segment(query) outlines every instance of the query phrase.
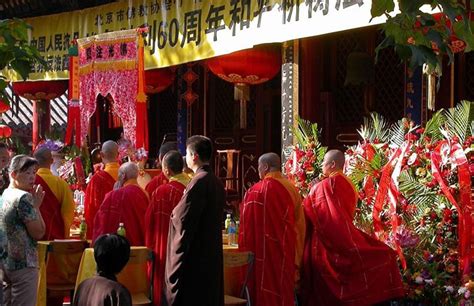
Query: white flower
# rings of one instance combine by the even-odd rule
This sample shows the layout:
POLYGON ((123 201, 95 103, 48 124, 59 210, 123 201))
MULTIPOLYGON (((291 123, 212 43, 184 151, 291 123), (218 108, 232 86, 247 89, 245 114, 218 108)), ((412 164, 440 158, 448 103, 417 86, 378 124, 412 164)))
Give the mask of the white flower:
POLYGON ((407 162, 408 165, 412 165, 416 160, 417 159, 417 155, 418 154, 414 153, 412 154, 411 154, 407 162))
POLYGON ((445 286, 445 288, 446 292, 453 293, 454 291, 454 287, 452 286, 445 286))
POLYGON ((424 280, 421 276, 417 276, 415 279, 415 283, 420 284, 421 284, 425 281, 424 280))
POLYGON ((431 279, 428 279, 424 280, 426 284, 431 285, 435 284, 433 283, 435 282, 431 279))
POLYGON ((467 288, 465 287, 460 287, 458 290, 458 294, 461 295, 465 294, 465 293, 467 290, 467 288))

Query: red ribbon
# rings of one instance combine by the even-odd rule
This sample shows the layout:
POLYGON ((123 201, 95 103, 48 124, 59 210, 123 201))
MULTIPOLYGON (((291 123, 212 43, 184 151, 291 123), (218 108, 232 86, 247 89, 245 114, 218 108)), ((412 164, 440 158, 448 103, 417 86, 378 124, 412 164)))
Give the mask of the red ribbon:
MULTIPOLYGON (((365 179, 364 185, 362 189, 364 192, 367 199, 367 203, 371 206, 375 195, 375 189, 373 177, 374 176, 370 175, 365 179)), ((375 155, 375 150, 372 145, 368 143, 364 143, 361 148, 363 152, 362 155, 365 160, 370 163, 373 159, 375 155)))
POLYGON ((77 183, 81 190, 85 190, 85 175, 81 158, 78 156, 74 158, 74 168, 77 179, 77 183))
MULTIPOLYGON (((383 208, 385 201, 388 195, 389 211, 391 222, 391 227, 392 237, 395 237, 399 225, 399 219, 396 210, 398 199, 400 195, 398 187, 398 179, 406 153, 411 145, 411 141, 408 140, 392 155, 388 164, 383 168, 380 182, 374 205, 373 215, 374 221, 374 229, 377 236, 380 237, 380 233, 384 230, 380 218, 380 214, 383 208)), ((406 269, 406 261, 404 257, 402 249, 397 240, 393 239, 395 247, 403 269, 406 269)))
POLYGON ((471 181, 468 162, 461 145, 458 143, 451 144, 447 141, 442 141, 435 149, 431 155, 432 175, 438 182, 443 193, 458 212, 459 216, 458 228, 459 248, 459 252, 461 260, 460 266, 461 267, 464 275, 470 274, 471 252, 470 248, 472 223, 471 214, 471 181), (441 153, 441 149, 446 146, 450 149, 449 153, 449 157, 454 166, 458 168, 458 181, 460 188, 460 203, 458 203, 450 191, 449 188, 440 173, 440 165, 442 160, 441 153))

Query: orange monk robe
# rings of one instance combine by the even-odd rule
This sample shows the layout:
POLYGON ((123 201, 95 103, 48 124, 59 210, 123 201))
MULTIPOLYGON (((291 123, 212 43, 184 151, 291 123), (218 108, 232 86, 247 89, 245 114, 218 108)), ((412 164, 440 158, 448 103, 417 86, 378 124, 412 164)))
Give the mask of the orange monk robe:
POLYGON ((288 191, 279 181, 270 177, 266 177, 248 190, 241 206, 239 238, 239 249, 243 251, 252 251, 255 256, 254 266, 248 284, 252 304, 262 306, 294 306, 295 277, 296 270, 295 263, 296 235, 295 231, 294 214, 295 207, 288 191))
POLYGON ((145 245, 145 224, 143 220, 149 204, 149 199, 148 195, 138 184, 136 179, 129 179, 121 188, 112 191, 107 194, 95 217, 92 239, 93 242, 101 235, 109 233, 116 233, 120 223, 123 223, 126 231, 126 237, 132 246, 141 246, 145 245))
POLYGON ((87 237, 89 240, 92 236, 92 232, 94 227, 94 219, 97 212, 104 199, 106 194, 112 190, 116 180, 117 182, 119 165, 116 161, 112 163, 106 163, 104 170, 100 170, 93 175, 90 181, 87 186, 85 195, 84 204, 84 212, 85 220, 87 224, 87 237))
POLYGON ((357 194, 352 184, 347 177, 340 173, 335 173, 314 186, 303 204, 307 222, 307 229, 303 261, 303 306, 340 305, 371 305, 404 295, 400 272, 397 265, 396 254, 392 249, 383 243, 359 230, 353 224, 354 213, 357 200, 357 194))
POLYGON ((52 174, 49 168, 39 168, 36 175, 35 184, 40 184, 45 192, 45 196, 42 204, 40 208, 41 213, 45 222, 46 229, 44 237, 40 240, 49 240, 69 238, 69 233, 74 215, 75 205, 72 193, 68 184, 63 179, 52 174))
MULTIPOLYGON (((162 185, 156 189, 151 198, 150 204, 146 212, 145 221, 145 234, 146 246, 153 251, 155 256, 153 276, 154 283, 153 284, 154 292, 153 305, 161 305, 162 290, 161 290, 164 279, 164 275, 166 259, 167 242, 171 212, 180 200, 186 187, 190 180, 186 174, 181 173, 170 178, 170 182, 162 185)), ((152 273, 150 268, 149 275, 152 273)))
POLYGON ((276 171, 268 173, 265 177, 270 177, 275 179, 278 181, 286 188, 290 195, 294 206, 295 225, 296 239, 296 245, 295 260, 296 270, 295 281, 298 285, 300 278, 300 274, 302 266, 302 259, 304 247, 304 241, 306 228, 305 221, 304 210, 302 204, 302 199, 298 191, 294 185, 289 180, 284 177, 280 171, 276 171))
POLYGON ((163 171, 160 171, 160 173, 152 178, 152 179, 147 185, 145 188, 149 195, 152 195, 155 190, 160 186, 166 183, 168 183, 168 180, 164 174, 163 171))

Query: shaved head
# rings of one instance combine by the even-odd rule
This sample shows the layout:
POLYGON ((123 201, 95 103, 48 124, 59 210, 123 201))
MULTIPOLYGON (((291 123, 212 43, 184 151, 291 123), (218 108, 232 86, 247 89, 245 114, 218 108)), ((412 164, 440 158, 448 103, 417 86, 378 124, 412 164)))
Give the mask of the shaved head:
POLYGON ((34 157, 38 162, 39 167, 42 168, 50 168, 50 167, 53 162, 53 160, 51 150, 45 147, 39 147, 34 153, 34 157))
POLYGON ((266 153, 260 156, 259 160, 258 161, 258 170, 260 178, 263 179, 267 173, 275 171, 280 171, 281 169, 281 162, 280 158, 276 153, 270 152, 271 153, 266 153))
POLYGON ((345 163, 345 157, 343 152, 339 150, 329 150, 325 155, 322 164, 323 175, 328 176, 332 173, 338 171, 342 171, 345 163))
POLYGON ((118 172, 119 176, 123 176, 124 177, 124 181, 131 179, 137 179, 138 177, 139 170, 137 164, 136 164, 132 162, 127 162, 123 164, 122 164, 119 169, 118 172))
POLYGON ((104 163, 113 162, 117 161, 118 153, 118 145, 115 141, 109 140, 105 142, 104 142, 102 146, 101 153, 102 159, 104 163))

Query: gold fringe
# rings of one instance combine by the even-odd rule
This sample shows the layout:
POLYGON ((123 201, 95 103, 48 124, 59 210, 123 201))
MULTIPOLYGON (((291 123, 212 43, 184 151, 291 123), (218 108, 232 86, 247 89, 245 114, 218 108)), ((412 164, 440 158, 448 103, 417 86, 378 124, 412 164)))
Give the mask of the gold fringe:
POLYGON ((94 71, 94 72, 101 71, 99 72, 108 71, 136 70, 138 65, 137 60, 122 60, 120 61, 115 61, 97 62, 91 63, 86 65, 79 68, 79 74, 82 75, 88 74, 94 71))

